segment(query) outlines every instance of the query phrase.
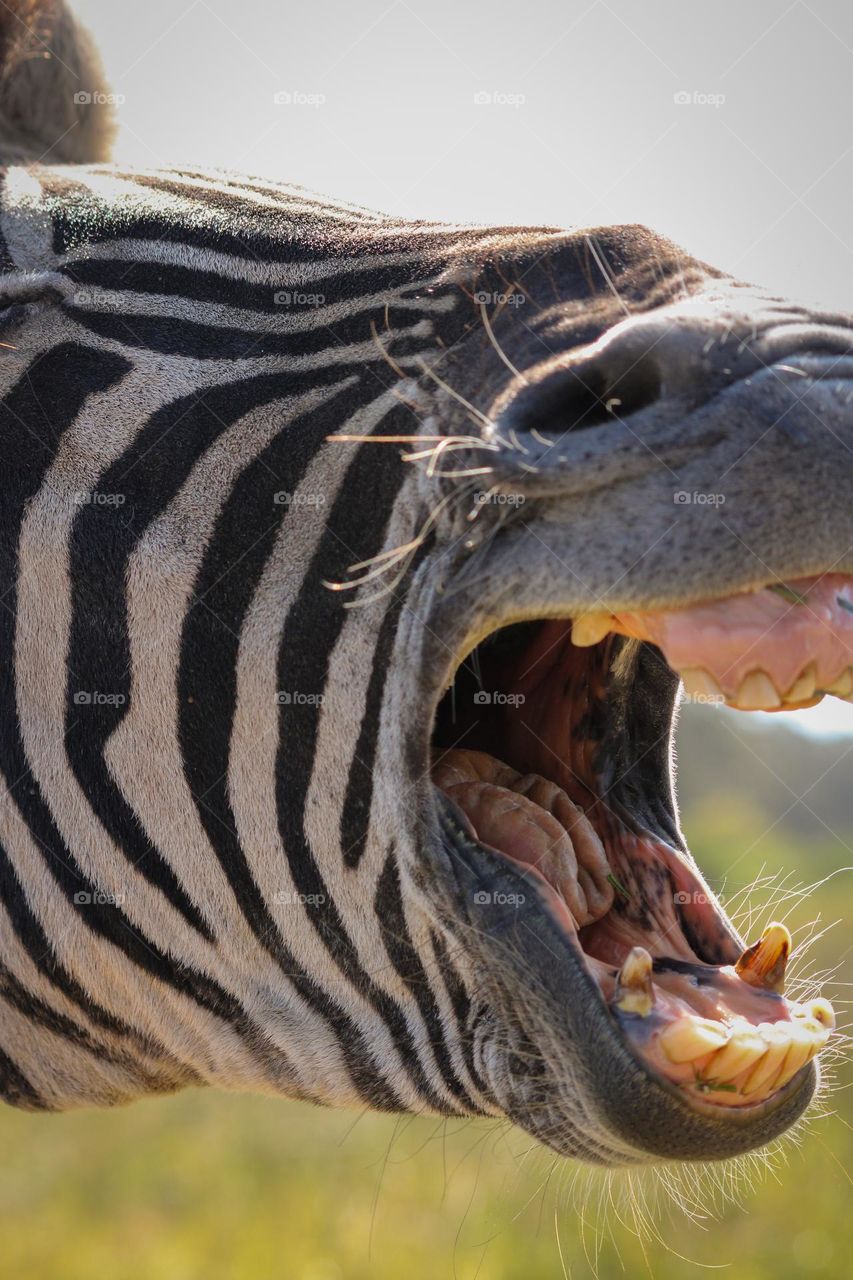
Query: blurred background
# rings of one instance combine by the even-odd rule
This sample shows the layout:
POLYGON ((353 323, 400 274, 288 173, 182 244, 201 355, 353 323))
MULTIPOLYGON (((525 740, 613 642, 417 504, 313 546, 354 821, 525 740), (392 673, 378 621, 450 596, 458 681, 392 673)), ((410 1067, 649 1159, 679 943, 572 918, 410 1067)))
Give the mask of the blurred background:
MULTIPOLYGON (((853 9, 840 0, 719 0, 711 7, 670 0, 527 0, 523 6, 455 0, 315 0, 309 5, 266 0, 78 0, 75 7, 97 37, 118 102, 117 158, 142 166, 220 166, 280 178, 402 215, 452 220, 569 225, 645 221, 713 264, 783 292, 851 309, 853 9)), ((634 1187, 558 1162, 507 1127, 321 1112, 269 1099, 196 1093, 116 1112, 37 1118, 0 1112, 0 1278, 6 1280, 336 1280, 527 1280, 564 1275, 684 1277, 722 1266, 739 1280, 848 1276, 853 1248, 853 1111, 849 1071, 841 1064, 807 1129, 777 1155, 755 1161, 741 1180, 742 1209, 700 1175, 673 1188, 674 1202, 651 1177, 634 1187), (641 1206, 657 1203, 646 1239, 635 1234, 641 1206)), ((803 975, 831 974, 826 989, 844 1023, 853 968, 850 927, 853 916, 853 707, 829 698, 819 708, 782 717, 687 706, 678 735, 682 817, 693 851, 748 935, 772 916, 789 920, 803 975)))

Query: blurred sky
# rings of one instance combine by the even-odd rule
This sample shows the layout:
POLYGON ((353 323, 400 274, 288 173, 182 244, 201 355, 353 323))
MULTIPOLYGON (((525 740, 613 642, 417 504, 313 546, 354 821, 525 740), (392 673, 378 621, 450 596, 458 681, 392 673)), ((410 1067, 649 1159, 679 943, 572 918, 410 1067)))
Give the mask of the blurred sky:
MULTIPOLYGON (((147 0, 143 6, 106 0, 76 0, 75 7, 97 37, 114 91, 122 97, 117 157, 142 165, 191 164, 228 167, 281 178, 394 213, 460 221, 577 225, 640 220, 669 235, 703 259, 781 292, 847 309, 851 307, 853 148, 849 127, 849 87, 853 73, 853 8, 847 0, 719 0, 712 6, 670 0, 525 0, 524 4, 478 0, 299 0, 147 0)), ((853 707, 828 698, 819 708, 784 717, 808 730, 853 732, 853 707)))

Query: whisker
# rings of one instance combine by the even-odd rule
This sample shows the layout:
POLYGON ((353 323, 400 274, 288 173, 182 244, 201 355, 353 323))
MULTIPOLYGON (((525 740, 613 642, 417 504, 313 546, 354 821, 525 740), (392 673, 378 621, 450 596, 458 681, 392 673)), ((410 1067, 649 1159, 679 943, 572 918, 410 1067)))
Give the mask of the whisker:
POLYGON ((449 394, 466 408, 487 427, 492 428, 493 425, 488 417, 479 410, 459 393, 456 391, 437 374, 419 357, 415 357, 415 363, 419 365, 424 373, 431 378, 449 394))
MULTIPOLYGON (((406 373, 385 348, 380 338, 376 328, 375 321, 371 319, 370 324, 371 332, 375 343, 385 361, 400 378, 405 379, 409 376, 406 373)), ((386 306, 386 330, 388 327, 388 312, 386 306)))
POLYGON ((491 345, 504 365, 518 378, 529 386, 529 380, 510 360, 496 339, 484 302, 480 301, 479 305, 482 321, 491 345))

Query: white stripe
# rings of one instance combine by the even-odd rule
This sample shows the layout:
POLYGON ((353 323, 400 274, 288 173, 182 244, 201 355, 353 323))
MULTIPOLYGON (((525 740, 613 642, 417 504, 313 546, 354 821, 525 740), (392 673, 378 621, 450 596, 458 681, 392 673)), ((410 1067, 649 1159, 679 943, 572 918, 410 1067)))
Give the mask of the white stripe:
POLYGON ((257 1080, 258 1068, 237 1034, 226 1024, 157 979, 142 972, 122 951, 90 930, 83 921, 82 908, 71 906, 45 868, 45 861, 58 856, 48 849, 40 851, 16 806, 13 795, 7 791, 0 795, 0 839, 21 884, 26 886, 26 900, 42 928, 59 963, 105 1010, 166 1047, 178 1060, 189 1064, 213 1084, 226 1066, 228 1079, 242 1080, 248 1089, 257 1080))
MULTIPOLYGON (((454 1106, 460 1103, 440 1078, 429 1031, 405 983, 393 967, 379 939, 373 906, 378 881, 391 845, 399 833, 419 829, 420 817, 413 798, 394 790, 394 809, 386 809, 374 788, 370 814, 366 815, 366 844, 357 870, 345 868, 340 824, 353 756, 363 719, 368 687, 377 659, 376 644, 384 613, 410 590, 409 576, 372 605, 350 610, 330 658, 325 699, 321 709, 313 771, 306 804, 305 829, 313 849, 329 849, 336 905, 369 973, 401 1005, 427 1076, 454 1106)), ((432 965, 429 932, 436 924, 431 912, 411 910, 403 892, 404 910, 412 942, 429 976, 430 986, 446 1032, 446 1041, 457 1075, 483 1107, 488 1106, 469 1077, 456 1032, 456 1019, 441 978, 432 965)), ((377 552, 393 550, 412 539, 420 510, 417 495, 419 477, 413 473, 398 493, 383 545, 377 552)), ((399 779, 400 742, 394 734, 393 769, 387 776, 399 779)), ((373 772, 377 779, 382 747, 378 740, 373 772)), ((364 588, 372 594, 380 592, 382 578, 364 588)), ((396 566, 389 565, 387 581, 394 581, 396 566)), ((402 604, 401 619, 408 613, 408 604, 402 604)), ((382 708, 376 732, 381 736, 382 708)), ((413 676, 418 667, 405 663, 413 676)), ((403 868, 403 886, 408 881, 403 868)))
MULTIPOLYGON (((129 710, 107 744, 106 757, 115 778, 151 839, 171 865, 186 873, 182 877, 215 929, 222 953, 228 957, 231 987, 239 974, 241 998, 282 1044, 287 1027, 287 1051, 298 1067, 305 1087, 333 1096, 333 1078, 327 1074, 330 1061, 339 1076, 337 1041, 318 1015, 306 1006, 249 928, 202 824, 183 770, 175 674, 179 666, 182 629, 189 609, 207 607, 192 596, 195 577, 224 504, 242 472, 287 422, 287 430, 299 433, 301 416, 357 380, 354 376, 303 397, 266 404, 245 415, 222 433, 198 462, 166 510, 147 527, 128 564, 127 589, 132 676, 129 710)), ((270 505, 267 523, 272 524, 280 510, 270 505)), ((221 571, 240 573, 239 563, 221 571)))
MULTIPOLYGON (((133 867, 105 830, 71 769, 65 751, 65 676, 71 615, 68 541, 72 522, 79 509, 73 495, 96 488, 98 476, 128 445, 135 429, 144 424, 158 394, 150 377, 138 372, 116 388, 93 397, 61 440, 54 460, 22 523, 15 654, 16 688, 21 735, 30 768, 64 840, 84 874, 101 890, 119 899, 124 916, 161 951, 210 976, 248 1008, 253 1004, 253 988, 239 979, 227 953, 200 937, 161 893, 133 867), (134 407, 126 412, 116 411, 125 398, 134 407)), ((194 895, 194 883, 183 884, 191 899, 194 895)), ((201 897, 200 909, 211 909, 201 897)))
POLYGON ((53 230, 51 218, 44 205, 41 185, 31 170, 15 166, 7 169, 2 194, 2 210, 0 225, 11 259, 20 271, 33 271, 53 264, 52 240, 53 230))
POLYGON ((383 254, 366 252, 358 256, 328 257, 312 262, 274 262, 239 256, 190 244, 156 240, 115 239, 74 248, 57 257, 57 263, 72 265, 76 262, 92 259, 127 261, 129 266, 134 262, 152 262, 206 272, 230 279, 265 285, 274 288, 296 289, 321 280, 397 267, 416 266, 423 270, 429 250, 383 254))
MULTIPOLYGON (((328 369, 353 364, 364 365, 387 361, 387 349, 394 341, 405 338, 424 338, 424 346, 411 355, 392 354, 395 361, 400 367, 417 366, 429 352, 425 340, 433 338, 434 328, 431 320, 425 318, 412 325, 382 332, 381 341, 371 337, 360 343, 332 345, 310 354, 275 354, 263 356, 205 358, 169 352, 168 358, 150 349, 133 330, 132 321, 123 321, 128 335, 141 345, 138 359, 150 362, 149 378, 161 368, 167 358, 170 374, 181 369, 181 382, 209 385, 237 377, 241 379, 268 373, 282 376, 328 369)), ((93 342, 91 332, 81 323, 74 323, 66 313, 63 325, 63 335, 66 341, 78 340, 84 344, 93 342)), ((138 354, 119 339, 97 335, 98 351, 114 353, 126 357, 138 354)))
MULTIPOLYGON (((238 836, 263 894, 273 910, 282 934, 312 974, 364 1029, 371 1047, 392 1069, 394 1087, 416 1108, 424 1105, 403 1071, 394 1041, 377 1014, 333 963, 299 901, 280 836, 277 807, 276 765, 279 745, 278 658, 282 632, 325 527, 329 506, 359 445, 329 445, 313 460, 297 494, 325 493, 327 502, 322 506, 305 503, 299 510, 298 519, 286 519, 259 583, 241 633, 237 670, 237 700, 232 735, 229 768, 229 790, 238 836)), ((339 840, 331 835, 312 849, 337 906, 340 892, 339 840)), ((368 434, 398 402, 389 390, 348 419, 346 431, 368 434)), ((302 746, 294 742, 292 749, 298 753, 302 746)), ((285 757, 290 744, 282 743, 285 757)), ((368 903, 361 910, 371 912, 368 903)))
MULTIPOLYGON (((414 286, 407 285, 373 294, 290 310, 290 304, 280 303, 278 311, 264 312, 237 307, 223 303, 201 302, 178 294, 143 293, 83 284, 68 298, 74 305, 94 314, 120 313, 124 316, 174 318, 211 327, 223 326, 261 333, 285 335, 329 327, 368 311, 378 312, 387 305, 397 310, 430 313, 447 313, 459 303, 453 296, 406 298, 401 296, 403 289, 408 290, 414 286)), ((270 290, 269 305, 276 306, 274 294, 280 291, 270 290)), ((386 341, 396 333, 382 331, 386 341)), ((422 281, 424 289, 437 281, 422 281)))

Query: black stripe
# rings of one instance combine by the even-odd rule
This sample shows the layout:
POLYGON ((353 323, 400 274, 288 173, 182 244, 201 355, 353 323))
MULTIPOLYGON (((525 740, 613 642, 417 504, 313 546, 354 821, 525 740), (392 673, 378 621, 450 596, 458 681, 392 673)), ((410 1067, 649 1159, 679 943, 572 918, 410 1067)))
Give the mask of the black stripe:
POLYGON ((402 1110, 401 1101, 383 1077, 382 1066, 373 1058, 354 1021, 314 980, 286 945, 255 880, 237 835, 226 782, 236 697, 236 669, 240 630, 265 564, 277 538, 282 521, 300 519, 299 507, 275 503, 277 492, 296 493, 307 468, 331 432, 340 425, 344 403, 350 413, 376 396, 376 387, 346 388, 321 406, 293 420, 240 475, 219 518, 193 588, 198 604, 185 617, 178 674, 179 728, 186 778, 195 798, 199 816, 250 928, 302 997, 329 1026, 337 1038, 353 1084, 361 1096, 373 1106, 386 1110, 402 1110))
POLYGON ((430 1042, 440 1073, 449 1091, 462 1101, 465 1109, 482 1115, 482 1110, 474 1100, 456 1073, 446 1041, 441 1015, 420 957, 412 941, 404 910, 399 873, 396 861, 396 851, 392 848, 389 852, 378 880, 374 903, 374 910, 384 945, 395 970, 415 999, 429 1034, 430 1042))
POLYGON ((78 1006, 97 1027, 125 1040, 145 1056, 163 1063, 173 1077, 182 1079, 189 1083, 200 1083, 197 1073, 190 1067, 179 1061, 161 1044, 112 1014, 93 999, 61 964, 39 921, 28 905, 23 888, 18 881, 5 850, 0 849, 0 900, 18 940, 36 969, 70 1001, 78 1006))
MULTIPOLYGON (((344 802, 341 811, 340 834, 344 864, 353 870, 358 867, 366 847, 373 793, 373 777, 385 681, 405 596, 400 594, 394 596, 383 618, 375 650, 358 739, 350 764, 344 802)), ((435 544, 432 533, 417 550, 408 571, 411 578, 418 566, 435 544)))
MULTIPOLYGON (((234 360, 255 359, 271 355, 301 357, 329 352, 333 361, 336 354, 352 344, 368 343, 372 340, 371 319, 377 327, 384 326, 386 313, 383 305, 311 330, 285 334, 221 326, 192 321, 180 317, 140 315, 135 313, 91 310, 65 303, 63 311, 86 330, 130 348, 205 360, 234 360)), ((382 344, 388 355, 399 361, 424 350, 435 341, 427 334, 415 335, 411 331, 423 317, 392 306, 388 311, 389 332, 383 332, 382 344)), ((367 361, 364 355, 353 353, 351 360, 362 368, 367 361)), ((372 362, 380 373, 385 371, 378 350, 372 362)))
MULTIPOLYGON (((97 480, 98 493, 122 497, 122 504, 94 503, 82 506, 71 531, 69 576, 74 586, 66 712, 66 743, 69 762, 86 795, 98 796, 98 818, 132 864, 155 886, 200 934, 210 940, 215 932, 151 839, 111 775, 104 758, 104 746, 129 710, 131 658, 125 587, 128 560, 145 529, 165 510, 204 453, 234 422, 253 409, 282 398, 282 378, 267 376, 223 385, 172 401, 153 414, 129 447, 97 480), (74 700, 80 695, 105 694, 116 701, 80 703, 74 700)), ((271 517, 284 509, 269 501, 264 513, 271 517)))
POLYGON ((179 246, 190 246, 280 265, 282 261, 314 263, 326 256, 356 257, 368 253, 382 256, 414 251, 441 269, 448 251, 470 244, 473 257, 494 256, 496 239, 504 238, 507 251, 516 250, 520 239, 530 238, 530 227, 505 227, 442 231, 440 223, 385 220, 376 223, 365 220, 353 223, 324 221, 322 210, 263 210, 238 198, 188 189, 179 193, 186 206, 183 210, 168 206, 156 198, 165 181, 142 175, 128 176, 141 193, 151 191, 148 204, 106 198, 90 189, 84 179, 76 180, 51 169, 40 174, 45 207, 54 222, 53 250, 59 255, 84 245, 123 239, 157 240, 179 246), (428 236, 418 233, 428 227, 428 236))
MULTIPOLYGON (((298 380, 268 375, 226 384, 174 400, 154 413, 128 448, 97 480, 98 493, 122 497, 122 504, 94 503, 82 506, 71 533, 69 575, 74 586, 66 712, 66 741, 69 763, 86 794, 98 797, 98 818, 132 864, 155 886, 197 931, 210 940, 214 930, 151 840, 112 776, 104 758, 104 746, 129 710, 131 661, 125 582, 128 560, 145 529, 165 510, 204 453, 233 423, 252 410, 280 399, 284 390, 297 392, 298 380), (117 701, 80 703, 74 699, 80 695, 105 694, 117 701)), ((256 514, 271 526, 285 508, 274 504, 270 495, 256 514)), ((227 552, 218 541, 215 553, 215 576, 219 577, 227 552)), ((242 530, 255 527, 241 508, 232 522, 242 530)), ((320 374, 311 381, 312 387, 321 382, 320 374)))
MULTIPOLYGON (((311 284, 281 283, 282 277, 287 277, 286 263, 278 272, 270 270, 270 280, 264 283, 229 277, 205 268, 201 256, 196 266, 164 260, 135 260, 131 258, 93 257, 75 260, 63 266, 60 271, 76 283, 125 292, 177 297, 198 302, 220 304, 277 316, 309 314, 316 309, 316 302, 304 300, 321 296, 327 303, 357 300, 377 293, 400 289, 402 297, 416 296, 425 273, 416 263, 383 268, 375 263, 366 264, 363 270, 323 279, 311 284)), ((446 294, 459 294, 456 286, 433 288, 429 296, 431 301, 446 294)), ((415 318, 409 310, 406 314, 409 323, 415 318)))
MULTIPOLYGON (((333 256, 356 256, 369 248, 373 254, 396 254, 408 248, 399 228, 387 224, 382 231, 368 223, 324 225, 322 215, 306 212, 284 214, 273 209, 265 212, 236 199, 227 210, 199 192, 185 199, 184 209, 176 209, 157 199, 156 180, 135 175, 131 178, 141 197, 147 188, 152 192, 146 204, 107 198, 87 187, 85 179, 71 179, 52 170, 40 175, 46 208, 53 221, 53 250, 58 256, 83 245, 122 239, 145 239, 211 250, 239 257, 280 264, 283 258, 290 262, 314 262, 325 254, 333 256)), ((458 234, 437 237, 449 244, 459 240, 458 234)))
MULTIPOLYGON (((70 1043, 88 1054, 127 1072, 129 1081, 149 1092, 162 1092, 171 1091, 186 1083, 186 1078, 153 1073, 138 1060, 119 1050, 115 1050, 72 1019, 47 1005, 42 999, 29 990, 0 963, 0 999, 23 1015, 29 1022, 70 1043)), ((129 1090, 116 1094, 115 1102, 128 1097, 129 1090)))
POLYGON ((26 1110, 44 1111, 53 1110, 38 1093, 11 1059, 0 1048, 0 1097, 8 1103, 26 1110))
MULTIPOLYGON (((378 450, 362 445, 350 464, 328 517, 324 532, 295 602, 287 615, 279 650, 278 689, 303 695, 322 694, 326 684, 328 662, 347 615, 340 593, 328 591, 322 583, 345 580, 348 565, 376 554, 382 548, 395 498, 405 478, 405 467, 396 451, 378 450)), ((400 1007, 367 974, 319 869, 304 829, 304 807, 312 775, 321 703, 317 701, 293 700, 280 706, 278 761, 276 770, 279 828, 294 882, 305 903, 306 914, 343 975, 361 992, 388 1026, 408 1074, 427 1105, 440 1113, 454 1111, 435 1091, 424 1072, 400 1007)), ((393 431, 394 420, 406 421, 405 411, 396 408, 386 419, 383 428, 393 431)))
POLYGON ((120 357, 71 344, 60 344, 38 360, 38 395, 26 372, 0 406, 0 471, 7 486, 8 499, 0 506, 0 577, 5 607, 0 610, 0 763, 9 793, 40 851, 45 868, 88 928, 114 945, 142 969, 232 1026, 275 1080, 283 1074, 289 1083, 293 1072, 284 1055, 245 1014, 239 1002, 215 982, 159 951, 149 939, 140 936, 115 904, 98 901, 97 887, 87 879, 62 839, 41 790, 32 777, 19 731, 14 672, 18 530, 25 507, 39 487, 62 433, 73 423, 89 395, 116 384, 129 367, 120 357), (74 899, 81 893, 89 897, 85 904, 74 899))
MULTIPOLYGON (((269 199, 271 203, 277 201, 281 204, 290 204, 299 209, 303 207, 321 215, 325 212, 342 215, 363 221, 368 220, 372 223, 383 219, 383 215, 364 207, 341 204, 298 186, 270 181, 268 186, 263 179, 231 178, 226 173, 218 174, 181 168, 157 174, 145 175, 146 185, 155 190, 178 190, 177 183, 181 194, 189 195, 194 191, 203 196, 205 192, 200 192, 181 179, 205 183, 210 188, 214 184, 227 189, 228 194, 253 193, 269 199)), ((103 172, 138 184, 140 175, 131 171, 118 171, 110 169, 103 172)), ((250 211, 254 206, 247 201, 246 208, 250 211)))
POLYGON ((472 1029, 469 1025, 469 1018, 471 1005, 466 987, 452 962, 442 939, 436 933, 431 932, 431 943, 436 962, 456 1019, 459 1038, 468 1071, 480 1093, 488 1096, 490 1092, 477 1068, 474 1052, 472 1029))

